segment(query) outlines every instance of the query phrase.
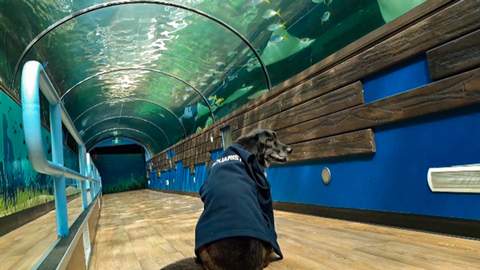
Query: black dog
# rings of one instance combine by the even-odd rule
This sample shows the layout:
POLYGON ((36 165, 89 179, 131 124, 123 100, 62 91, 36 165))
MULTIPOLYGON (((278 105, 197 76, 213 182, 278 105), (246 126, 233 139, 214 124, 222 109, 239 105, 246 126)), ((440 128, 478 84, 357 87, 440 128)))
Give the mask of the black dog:
POLYGON ((264 129, 257 129, 240 138, 226 150, 224 156, 213 163, 206 181, 199 191, 204 205, 204 210, 197 224, 196 231, 196 245, 195 252, 203 267, 208 270, 253 270, 262 269, 268 265, 275 251, 280 260, 283 256, 279 247, 275 230, 270 186, 266 178, 265 169, 272 163, 284 163, 292 149, 279 141, 275 132, 264 129))

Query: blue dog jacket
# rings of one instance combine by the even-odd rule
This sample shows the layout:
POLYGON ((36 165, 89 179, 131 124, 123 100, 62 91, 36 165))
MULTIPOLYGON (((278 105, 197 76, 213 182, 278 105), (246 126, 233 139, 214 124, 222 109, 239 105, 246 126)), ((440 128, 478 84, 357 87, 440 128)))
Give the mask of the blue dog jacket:
POLYGON ((271 193, 269 184, 264 173, 255 156, 236 143, 225 151, 224 155, 213 163, 209 171, 207 179, 200 189, 200 195, 204 205, 204 210, 197 224, 196 229, 195 253, 198 255, 199 248, 205 245, 225 238, 236 237, 250 237, 258 239, 270 244, 274 251, 283 259, 283 256, 279 247, 275 230, 271 193))

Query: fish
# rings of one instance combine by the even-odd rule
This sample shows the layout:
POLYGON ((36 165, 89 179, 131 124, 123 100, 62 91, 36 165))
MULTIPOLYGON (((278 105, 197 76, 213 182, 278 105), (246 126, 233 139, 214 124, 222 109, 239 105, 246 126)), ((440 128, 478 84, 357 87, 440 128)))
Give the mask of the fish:
POLYGON ((286 39, 288 37, 286 36, 276 34, 272 34, 272 36, 270 38, 269 42, 275 43, 280 42, 286 39))
POLYGON ((229 75, 227 76, 227 80, 230 81, 231 81, 238 77, 238 73, 233 73, 235 74, 229 75))
POLYGON ((270 0, 251 0, 250 3, 251 1, 251 5, 255 6, 263 3, 271 3, 270 0))
POLYGON ((260 66, 260 65, 257 59, 255 58, 250 58, 244 66, 248 72, 250 72, 254 69, 260 66))
POLYGON ((270 31, 272 31, 272 32, 285 27, 285 25, 281 23, 277 23, 269 25, 267 29, 270 31))
POLYGON ((221 106, 224 101, 224 98, 219 98, 215 100, 215 105, 220 106, 221 106))
POLYGON ((309 45, 315 41, 315 39, 305 38, 303 38, 299 40, 301 45, 305 47, 309 46, 309 45))
POLYGON ((245 86, 245 84, 239 89, 234 91, 233 94, 229 95, 227 99, 224 102, 224 104, 228 104, 234 102, 243 96, 249 93, 253 86, 245 86))
POLYGON ((262 17, 265 19, 269 19, 275 16, 280 16, 280 11, 276 11, 272 9, 268 9, 264 14, 262 17))
POLYGON ((313 3, 320 4, 330 5, 333 1, 334 0, 312 0, 313 3))
POLYGON ((329 11, 325 11, 322 16, 321 19, 322 24, 327 22, 330 18, 331 17, 331 13, 329 11))

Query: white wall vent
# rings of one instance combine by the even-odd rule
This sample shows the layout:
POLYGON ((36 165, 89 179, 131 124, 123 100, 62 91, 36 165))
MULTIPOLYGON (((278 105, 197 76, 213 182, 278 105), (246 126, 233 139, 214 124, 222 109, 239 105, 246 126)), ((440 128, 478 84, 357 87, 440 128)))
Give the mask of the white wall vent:
POLYGON ((450 167, 438 168, 430 168, 428 171, 428 183, 430 188, 432 192, 444 192, 467 193, 480 193, 480 164, 472 164, 470 165, 454 166, 450 167))

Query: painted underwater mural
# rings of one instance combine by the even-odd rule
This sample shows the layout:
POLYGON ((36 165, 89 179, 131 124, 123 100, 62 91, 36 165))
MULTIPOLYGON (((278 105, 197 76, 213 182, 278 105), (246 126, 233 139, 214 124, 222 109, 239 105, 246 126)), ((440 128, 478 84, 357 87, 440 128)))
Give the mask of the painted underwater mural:
POLYGON ((131 145, 120 145, 94 148, 91 153, 92 159, 97 167, 102 177, 102 193, 104 194, 128 191, 138 189, 142 189, 147 187, 145 154, 144 150, 141 146, 129 144, 131 145))
MULTIPOLYGON (((53 180, 51 177, 41 174, 35 172, 30 163, 24 138, 21 109, 20 105, 13 100, 1 90, 0 92, 0 183, 0 217, 6 216, 31 207, 53 200, 53 180)), ((65 147, 64 154, 65 164, 71 168, 77 170, 78 166, 77 154, 65 147)), ((76 181, 67 180, 67 195, 71 195, 79 192, 76 181)), ((45 128, 43 139, 44 143, 47 147, 49 154, 51 153, 50 142, 50 136, 45 128)))

